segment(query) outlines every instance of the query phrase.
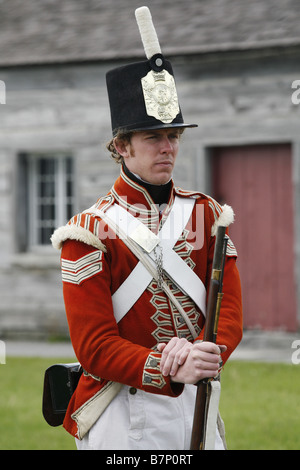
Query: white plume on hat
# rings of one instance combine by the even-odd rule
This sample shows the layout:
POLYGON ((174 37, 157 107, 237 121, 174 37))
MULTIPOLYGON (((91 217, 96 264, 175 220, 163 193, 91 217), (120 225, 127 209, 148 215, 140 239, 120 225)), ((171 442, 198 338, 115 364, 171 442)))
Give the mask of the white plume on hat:
POLYGON ((146 56, 148 60, 152 58, 155 54, 161 54, 161 50, 157 35, 152 21, 152 17, 149 8, 145 6, 138 8, 135 11, 136 19, 140 33, 144 48, 146 56))

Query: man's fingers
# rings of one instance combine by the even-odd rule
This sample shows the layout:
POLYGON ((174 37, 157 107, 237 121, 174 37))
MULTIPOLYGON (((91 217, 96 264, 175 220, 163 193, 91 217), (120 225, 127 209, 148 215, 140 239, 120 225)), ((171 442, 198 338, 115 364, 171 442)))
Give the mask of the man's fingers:
POLYGON ((220 358, 220 354, 218 349, 217 352, 209 352, 198 350, 193 349, 193 351, 192 353, 195 360, 198 358, 208 362, 219 362, 220 358))
POLYGON ((220 367, 221 359, 220 354, 227 349, 225 345, 217 345, 214 343, 205 341, 193 344, 182 338, 174 337, 167 343, 162 343, 158 346, 158 350, 162 353, 160 367, 161 372, 165 376, 169 375, 174 376, 178 371, 179 367, 183 365, 187 359, 191 352, 194 366, 198 370, 206 371, 207 377, 215 377, 220 367))
POLYGON ((178 368, 178 361, 182 361, 188 356, 184 352, 185 347, 190 344, 186 339, 183 338, 173 337, 167 345, 162 352, 162 356, 160 366, 161 372, 162 370, 163 375, 167 375, 171 374, 173 375, 177 372, 178 368))

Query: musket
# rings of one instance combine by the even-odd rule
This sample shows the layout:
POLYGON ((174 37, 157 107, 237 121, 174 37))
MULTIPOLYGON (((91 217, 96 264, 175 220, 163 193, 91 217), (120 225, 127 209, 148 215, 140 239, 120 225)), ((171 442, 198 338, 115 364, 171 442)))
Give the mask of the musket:
MULTIPOLYGON (((218 325, 221 303, 223 295, 222 291, 224 270, 227 244, 228 238, 225 232, 227 227, 219 226, 217 231, 215 245, 212 269, 208 295, 206 317, 203 341, 208 341, 216 343, 218 325)), ((203 379, 197 383, 197 390, 190 448, 192 450, 204 450, 207 412, 209 403, 209 389, 211 379, 203 379)))

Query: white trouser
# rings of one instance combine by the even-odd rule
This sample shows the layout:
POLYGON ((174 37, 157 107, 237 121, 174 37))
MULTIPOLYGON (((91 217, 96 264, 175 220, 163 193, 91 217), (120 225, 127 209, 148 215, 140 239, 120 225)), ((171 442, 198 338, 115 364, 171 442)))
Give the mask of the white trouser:
MULTIPOLYGON (((139 390, 132 394, 131 388, 125 385, 81 441, 75 439, 78 450, 184 450, 190 448, 190 443, 196 392, 196 386, 186 384, 183 392, 179 397, 174 398, 156 394, 152 394, 139 390)), ((222 450, 224 446, 217 429, 215 449, 222 450)))

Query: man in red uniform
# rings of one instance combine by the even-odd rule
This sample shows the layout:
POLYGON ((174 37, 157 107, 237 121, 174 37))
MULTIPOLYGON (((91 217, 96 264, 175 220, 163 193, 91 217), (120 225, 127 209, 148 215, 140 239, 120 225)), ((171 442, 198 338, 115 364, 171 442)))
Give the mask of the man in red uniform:
MULTIPOLYGON (((138 12, 141 16, 139 23, 148 61, 117 68, 107 74, 107 84, 110 103, 113 137, 109 147, 113 155, 121 164, 120 175, 107 195, 99 199, 93 207, 73 217, 66 226, 57 229, 52 238, 53 246, 62 248, 61 262, 64 297, 71 338, 75 353, 84 370, 76 390, 70 402, 63 426, 75 437, 79 449, 189 449, 196 389, 194 384, 204 377, 214 377, 218 374, 220 361, 224 364, 242 338, 241 292, 234 245, 229 238, 223 284, 224 295, 219 319, 218 344, 201 341, 205 324, 206 289, 210 278, 217 225, 229 225, 233 220, 233 210, 226 205, 222 207, 209 196, 176 188, 172 176, 183 128, 196 126, 184 123, 178 101, 171 65, 148 37, 152 33, 148 9, 142 8, 138 12)), ((216 448, 224 448, 217 429, 216 448)))

